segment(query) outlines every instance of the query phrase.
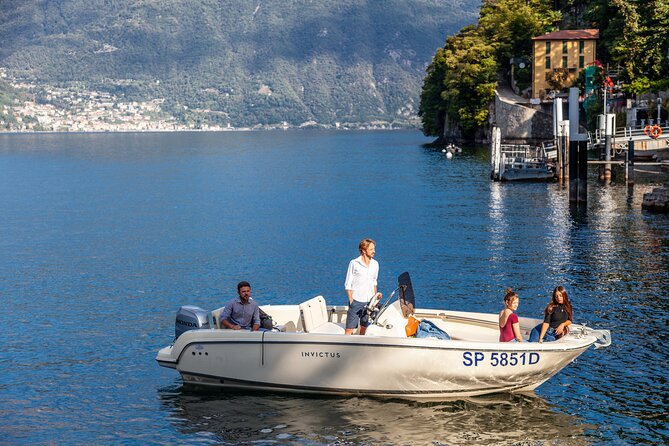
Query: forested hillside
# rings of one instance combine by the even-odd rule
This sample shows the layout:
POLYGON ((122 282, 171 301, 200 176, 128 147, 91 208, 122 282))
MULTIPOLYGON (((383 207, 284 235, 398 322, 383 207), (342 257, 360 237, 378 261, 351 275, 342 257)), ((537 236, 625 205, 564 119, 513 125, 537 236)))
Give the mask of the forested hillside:
POLYGON ((82 87, 105 91, 129 100, 165 99, 162 108, 183 121, 195 119, 236 126, 287 122, 295 125, 311 120, 327 124, 336 122, 405 121, 417 113, 419 93, 427 64, 446 36, 475 20, 481 0, 189 0, 1 0, 0 8, 0 64, 12 77, 55 86, 82 87))
POLYGON ((447 39, 445 45, 436 51, 423 86, 419 113, 422 118, 424 134, 442 137, 445 124, 460 130, 464 138, 472 138, 477 129, 487 124, 488 112, 499 78, 508 72, 511 58, 531 59, 531 38, 558 29, 596 28, 601 32, 597 46, 597 58, 605 66, 621 68, 619 80, 623 85, 623 90, 630 95, 669 89, 669 1, 662 0, 484 0, 477 25, 465 27, 447 39))

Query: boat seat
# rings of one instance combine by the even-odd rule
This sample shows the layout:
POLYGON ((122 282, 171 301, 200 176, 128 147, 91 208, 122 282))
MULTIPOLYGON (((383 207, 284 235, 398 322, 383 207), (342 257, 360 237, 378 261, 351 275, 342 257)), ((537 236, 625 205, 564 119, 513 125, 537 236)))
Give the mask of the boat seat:
POLYGON ((329 317, 325 300, 322 296, 317 296, 300 304, 299 307, 305 332, 312 333, 344 334, 345 331, 343 327, 335 323, 329 321, 329 317))
POLYGON ((220 316, 223 311, 225 308, 225 306, 219 308, 212 311, 211 314, 213 321, 213 327, 219 329, 221 328, 220 320, 220 316))

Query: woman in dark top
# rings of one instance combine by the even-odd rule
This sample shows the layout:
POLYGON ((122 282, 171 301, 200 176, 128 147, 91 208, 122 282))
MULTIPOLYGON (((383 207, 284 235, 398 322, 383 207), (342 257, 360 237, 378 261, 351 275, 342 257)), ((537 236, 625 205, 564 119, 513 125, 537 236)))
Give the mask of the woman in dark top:
POLYGON ((551 303, 549 303, 545 310, 544 322, 536 326, 532 331, 530 335, 530 342, 555 341, 568 333, 568 328, 572 323, 573 314, 572 311, 572 306, 564 286, 559 286, 554 289, 551 303))

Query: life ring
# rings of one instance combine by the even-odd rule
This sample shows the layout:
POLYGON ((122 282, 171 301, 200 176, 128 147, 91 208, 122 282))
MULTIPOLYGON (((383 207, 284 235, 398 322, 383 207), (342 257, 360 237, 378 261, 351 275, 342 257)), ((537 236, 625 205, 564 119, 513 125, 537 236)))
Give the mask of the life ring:
POLYGON ((649 136, 654 139, 660 138, 658 137, 661 136, 662 132, 662 128, 660 126, 656 125, 655 125, 650 129, 649 136))
POLYGON ((643 133, 647 136, 650 134, 648 133, 653 126, 649 125, 646 125, 643 130, 643 133))

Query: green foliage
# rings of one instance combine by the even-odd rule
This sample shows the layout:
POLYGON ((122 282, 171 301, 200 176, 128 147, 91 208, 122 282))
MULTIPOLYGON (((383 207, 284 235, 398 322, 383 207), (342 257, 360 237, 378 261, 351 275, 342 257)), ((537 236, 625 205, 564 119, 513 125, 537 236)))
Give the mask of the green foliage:
POLYGON ((423 70, 443 36, 474 20, 479 0, 464 0, 456 4, 435 0, 386 0, 382 1, 338 0, 289 0, 273 2, 253 2, 246 0, 106 0, 94 2, 87 0, 3 0, 0 5, 0 65, 17 77, 58 86, 80 85, 120 95, 127 100, 165 99, 164 107, 185 122, 223 122, 238 126, 287 122, 297 124, 313 119, 323 123, 404 119, 402 112, 416 106, 423 70), (192 110, 212 110, 208 114, 192 110))
POLYGON ((439 48, 427 70, 427 76, 424 82, 420 99, 419 115, 422 119, 423 131, 425 135, 432 136, 440 136, 443 134, 446 109, 446 103, 442 98, 442 94, 445 90, 444 80, 448 71, 446 59, 446 49, 439 48))
POLYGON ((516 85, 521 92, 531 87, 532 79, 532 69, 531 64, 528 63, 523 69, 518 66, 514 66, 514 73, 515 81, 516 85))
POLYGON ((496 59, 503 68, 509 67, 509 59, 516 57, 530 57, 532 53, 532 38, 554 28, 555 24, 561 20, 561 12, 550 9, 551 2, 539 0, 484 0, 479 19, 479 28, 487 41, 496 47, 496 59))
MULTIPOLYGON (((553 2, 546 0, 483 0, 477 27, 466 27, 455 36, 448 39, 444 48, 438 49, 424 79, 420 107, 420 115, 423 121, 423 131, 426 135, 442 136, 446 121, 451 126, 459 126, 465 136, 470 135, 476 127, 484 123, 495 82, 489 72, 495 67, 503 73, 508 68, 510 57, 531 57, 532 37, 554 30, 555 25, 560 24, 563 29, 596 28, 600 30, 598 45, 598 57, 601 63, 623 67, 622 80, 628 93, 669 90, 669 3, 665 0, 574 0, 553 2)), ((550 81, 555 89, 560 89, 564 83, 565 73, 555 69, 550 81)), ((519 72, 519 83, 530 81, 519 72)), ((583 87, 582 76, 576 83, 583 87)))
POLYGON ((568 69, 564 68, 555 68, 546 74, 546 80, 553 90, 559 91, 565 88, 566 82, 568 78, 569 74, 568 69))
POLYGON ((649 90, 650 91, 658 92, 663 91, 669 91, 669 78, 663 78, 665 79, 661 79, 651 82, 651 86, 649 90))
POLYGON ((7 105, 11 105, 16 99, 20 99, 19 93, 8 83, 0 78, 0 108, 7 105))
POLYGON ((613 66, 620 65, 623 69, 622 80, 627 84, 625 90, 631 93, 640 93, 663 90, 667 87, 667 74, 669 70, 669 2, 662 0, 641 1, 637 0, 594 0, 586 3, 586 12, 585 17, 590 26, 600 29, 600 39, 598 43, 598 56, 602 62, 613 66))
MULTIPOLYGON (((442 136, 446 119, 450 127, 459 127, 465 137, 472 137, 477 128, 486 124, 489 114, 489 104, 493 100, 499 71, 509 66, 509 59, 513 57, 531 58, 532 38, 550 29, 561 16, 559 12, 552 11, 548 0, 484 0, 477 26, 464 27, 457 35, 448 38, 443 49, 438 49, 424 79, 419 114, 423 121, 423 132, 430 136, 442 136)), ((529 83, 529 69, 523 80, 529 83)))
POLYGON ((474 28, 467 28, 462 32, 446 41, 446 61, 448 69, 444 78, 445 89, 440 96, 446 105, 446 112, 452 123, 460 126, 465 136, 472 137, 476 129, 486 123, 489 115, 488 108, 489 103, 493 99, 497 81, 498 64, 494 57, 495 47, 487 43, 474 28))
POLYGON ((651 88, 651 82, 647 77, 641 76, 642 77, 637 77, 633 80, 627 85, 625 87, 625 92, 633 94, 640 94, 649 91, 651 88))
POLYGON ((585 112, 586 127, 589 131, 593 132, 597 129, 598 125, 598 116, 602 114, 603 106, 603 102, 602 98, 597 95, 594 96, 592 101, 588 101, 588 102, 584 104, 585 112))
POLYGON ((22 93, 13 88, 10 84, 0 78, 0 130, 9 130, 16 127, 18 122, 11 110, 10 106, 20 101, 29 99, 22 93))

